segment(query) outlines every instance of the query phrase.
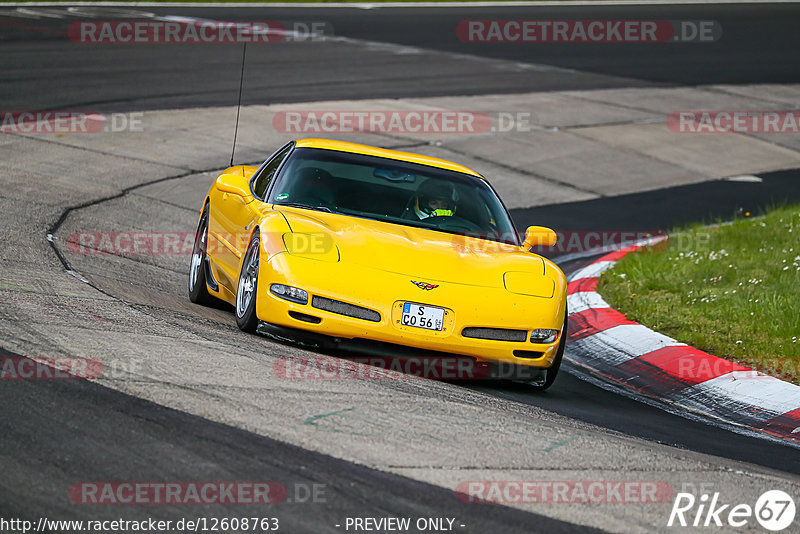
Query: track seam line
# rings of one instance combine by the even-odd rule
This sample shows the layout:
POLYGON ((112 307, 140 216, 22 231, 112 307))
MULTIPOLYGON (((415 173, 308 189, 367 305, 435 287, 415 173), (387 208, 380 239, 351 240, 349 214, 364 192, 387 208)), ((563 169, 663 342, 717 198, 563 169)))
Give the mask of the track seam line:
POLYGON ((58 141, 51 139, 44 139, 39 137, 35 137, 24 134, 11 132, 5 132, 5 134, 24 139, 38 141, 44 143, 53 144, 73 149, 80 150, 105 156, 114 157, 144 163, 184 170, 191 171, 191 169, 182 166, 162 163, 142 158, 138 158, 133 156, 117 154, 79 145, 73 145, 62 141, 58 141))
MULTIPOLYGON (((203 174, 219 170, 219 168, 211 168, 204 170, 189 170, 183 173, 159 178, 124 188, 117 193, 66 208, 56 222, 48 228, 46 238, 51 248, 62 265, 66 273, 77 278, 100 293, 121 304, 139 312, 160 323, 170 323, 162 317, 153 314, 149 309, 154 307, 134 302, 130 302, 105 290, 82 276, 78 272, 73 271, 70 264, 55 242, 55 234, 67 219, 72 212, 80 210, 122 197, 141 188, 160 183, 183 178, 196 174, 203 174)), ((206 341, 215 341, 206 337, 198 330, 190 330, 190 333, 206 341)))
POLYGON ((133 191, 130 193, 144 199, 152 200, 156 202, 170 206, 175 208, 196 213, 196 209, 190 208, 159 198, 133 191))
MULTIPOLYGON (((707 86, 699 86, 680 86, 676 88, 687 88, 711 94, 723 94, 743 99, 750 99, 782 105, 788 108, 790 105, 784 102, 753 96, 743 95, 707 86)), ((662 116, 663 112, 651 109, 619 103, 612 103, 601 100, 592 99, 581 95, 569 94, 569 96, 577 99, 596 104, 601 104, 648 113, 656 113, 662 116)), ((759 141, 789 151, 793 152, 800 157, 800 150, 766 139, 759 137, 756 133, 742 132, 731 132, 732 134, 759 141)), ((619 126, 629 124, 639 124, 646 123, 646 120, 638 121, 627 121, 614 124, 604 124, 581 126, 572 126, 564 129, 581 128, 586 128, 608 126, 619 126)), ((666 160, 661 160, 640 152, 634 151, 636 153, 663 163, 666 160)), ((585 139, 591 139, 576 132, 574 133, 585 139)), ((664 115, 663 120, 657 121, 666 123, 667 118, 664 115)), ((666 89, 674 89, 677 87, 663 87, 666 89)), ((719 176, 719 178, 725 178, 725 176, 719 176)))
POLYGON ((55 254, 65 270, 69 274, 76 277, 94 289, 107 296, 122 303, 130 306, 131 304, 126 302, 121 298, 111 294, 83 277, 77 272, 73 271, 69 262, 56 244, 54 236, 72 212, 77 211, 106 202, 126 196, 128 193, 144 187, 197 174, 207 173, 214 169, 208 170, 189 170, 180 174, 163 177, 124 188, 117 193, 89 201, 64 209, 57 221, 46 230, 46 239, 55 254))
POLYGON ((537 174, 481 156, 465 152, 454 148, 443 143, 440 145, 434 145, 459 155, 467 157, 508 170, 554 185, 566 188, 583 193, 594 195, 599 198, 609 196, 590 189, 578 187, 573 184, 537 174))
MULTIPOLYGON (((597 468, 593 466, 580 468, 570 467, 549 466, 545 469, 540 465, 527 467, 527 466, 444 466, 420 465, 409 466, 399 465, 369 464, 373 468, 382 470, 389 469, 401 470, 406 469, 419 469, 449 471, 463 471, 486 470, 509 471, 592 471, 597 468)), ((657 469, 633 468, 614 468, 611 466, 603 466, 603 471, 608 472, 636 472, 647 473, 658 471, 657 469)), ((683 469, 681 470, 673 469, 673 471, 685 473, 715 473, 728 471, 725 467, 721 466, 717 469, 683 469)))

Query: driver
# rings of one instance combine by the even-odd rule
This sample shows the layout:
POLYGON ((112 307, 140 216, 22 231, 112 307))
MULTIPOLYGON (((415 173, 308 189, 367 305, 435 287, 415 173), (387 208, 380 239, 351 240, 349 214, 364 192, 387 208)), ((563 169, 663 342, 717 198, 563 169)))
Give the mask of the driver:
POLYGON ((438 216, 454 216, 456 209, 456 203, 457 195, 454 186, 449 182, 431 179, 422 184, 417 192, 414 210, 415 215, 421 220, 438 216))

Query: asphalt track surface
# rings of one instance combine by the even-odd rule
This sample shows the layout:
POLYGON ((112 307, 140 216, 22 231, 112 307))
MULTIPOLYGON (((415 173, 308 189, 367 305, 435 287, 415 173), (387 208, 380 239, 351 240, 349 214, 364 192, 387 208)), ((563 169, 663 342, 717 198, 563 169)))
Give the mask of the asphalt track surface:
MULTIPOLYGON (((515 45, 465 45, 453 38, 455 22, 472 18, 527 18, 531 12, 523 8, 427 9, 423 14, 415 9, 282 9, 269 12, 269 20, 327 20, 339 36, 416 46, 443 52, 424 66, 415 65, 414 56, 382 51, 355 66, 345 43, 309 59, 306 47, 251 50, 245 87, 245 104, 332 99, 422 96, 675 84, 799 82, 796 60, 800 37, 796 29, 800 5, 736 5, 732 6, 667 6, 632 8, 607 7, 581 8, 580 18, 616 18, 712 19, 721 23, 726 38, 718 43, 645 45, 546 45, 522 48, 515 45), (540 70, 509 67, 521 61, 565 68, 543 78, 540 70), (455 58, 451 53, 487 58, 491 62, 455 58), (486 72, 494 61, 509 68, 486 72)), ((275 509, 287 526, 306 532, 330 526, 333 519, 367 510, 419 516, 450 515, 466 519, 477 532, 574 532, 578 527, 541 516, 496 506, 463 507, 450 491, 308 451, 170 409, 84 381, 18 382, 0 387, 3 411, 0 421, 0 450, 3 456, 19 455, 7 479, 20 489, 0 499, 1 515, 33 518, 57 511, 63 519, 84 514, 64 501, 65 488, 91 471, 99 479, 219 479, 243 479, 253 472, 268 472, 288 485, 320 482, 329 485, 329 503, 275 509), (28 482, 32 472, 38 482, 35 488, 28 482)), ((64 28, 64 19, 25 20, 3 17, 0 96, 5 109, 69 109, 129 110, 230 104, 236 85, 241 47, 223 46, 208 48, 153 45, 150 49, 77 45, 57 36, 64 28)), ((551 391, 537 396, 518 386, 469 386, 511 403, 529 404, 629 435, 719 457, 756 464, 788 474, 800 475, 800 457, 795 449, 679 417, 595 385, 571 373, 568 365, 551 391)), ((608 226, 629 229, 667 229, 686 221, 728 219, 744 210, 756 213, 775 202, 800 199, 797 174, 788 171, 764 176, 763 188, 745 183, 705 184, 570 204, 513 211, 519 227, 533 221, 565 229, 587 229, 602 215, 608 226)), ((223 12, 193 8, 149 10, 225 20, 264 19, 250 10, 227 9, 223 12)), ((563 7, 536 10, 537 18, 566 18, 573 12, 563 7)), ((163 519, 210 512, 185 508, 158 510, 163 519)), ((93 518, 117 517, 123 510, 112 507, 93 510, 93 518)), ((131 507, 128 518, 143 514, 131 507)))
MULTIPOLYGON (((48 482, 42 487, 30 488, 30 481, 18 480, 27 487, 2 497, 0 516, 35 520, 40 517, 84 519, 87 511, 73 505, 63 498, 74 481, 83 479, 88 472, 105 480, 159 480, 168 475, 173 480, 197 480, 200 473, 204 480, 246 480, 268 473, 270 482, 279 482, 287 489, 286 500, 270 506, 266 515, 263 506, 234 505, 159 507, 158 519, 175 521, 189 517, 268 517, 270 513, 279 518, 281 532, 324 532, 347 517, 384 513, 400 517, 457 517, 477 532, 574 532, 576 526, 542 516, 490 504, 477 506, 460 502, 453 491, 370 469, 167 408, 82 380, 57 381, 15 381, 0 388, 4 417, 0 421, 3 449, 14 443, 25 451, 19 458, 16 472, 4 475, 13 480, 22 472, 34 472, 48 482)), ((153 516, 146 507, 131 505, 98 506, 91 511, 92 519, 145 519, 153 516)), ((1 356, 17 356, 0 349, 1 356)), ((590 528, 582 528, 581 532, 601 532, 590 528)))

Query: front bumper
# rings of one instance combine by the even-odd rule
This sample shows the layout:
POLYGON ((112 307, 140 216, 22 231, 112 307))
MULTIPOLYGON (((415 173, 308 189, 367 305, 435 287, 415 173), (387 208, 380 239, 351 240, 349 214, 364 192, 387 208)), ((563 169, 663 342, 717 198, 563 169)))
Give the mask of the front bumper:
POLYGON ((414 348, 468 356, 484 362, 504 362, 544 369, 550 367, 555 360, 561 338, 547 345, 529 342, 531 330, 539 328, 562 330, 565 313, 566 282, 559 276, 553 298, 543 298, 510 293, 502 287, 486 287, 431 280, 424 281, 439 286, 427 291, 412 282, 412 277, 339 262, 327 262, 280 253, 262 261, 259 271, 257 317, 265 323, 317 333, 338 340, 368 340, 414 348), (446 312, 443 331, 433 331, 402 325, 400 319, 403 301, 444 308, 446 312), (312 301, 314 295, 377 311, 381 315, 378 321, 353 317, 314 307, 312 301), (467 327, 525 330, 525 341, 503 341, 462 336, 462 331, 467 327), (269 288, 273 282, 301 288, 309 293, 309 303, 304 305, 282 299, 271 293, 269 288))

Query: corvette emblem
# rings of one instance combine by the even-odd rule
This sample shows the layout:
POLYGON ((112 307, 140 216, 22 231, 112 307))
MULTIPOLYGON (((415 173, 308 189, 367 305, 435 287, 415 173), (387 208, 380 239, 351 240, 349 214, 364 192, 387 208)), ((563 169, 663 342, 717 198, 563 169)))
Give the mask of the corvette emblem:
POLYGON ((437 284, 432 284, 411 280, 412 283, 421 289, 428 291, 436 288, 440 286, 437 284))

